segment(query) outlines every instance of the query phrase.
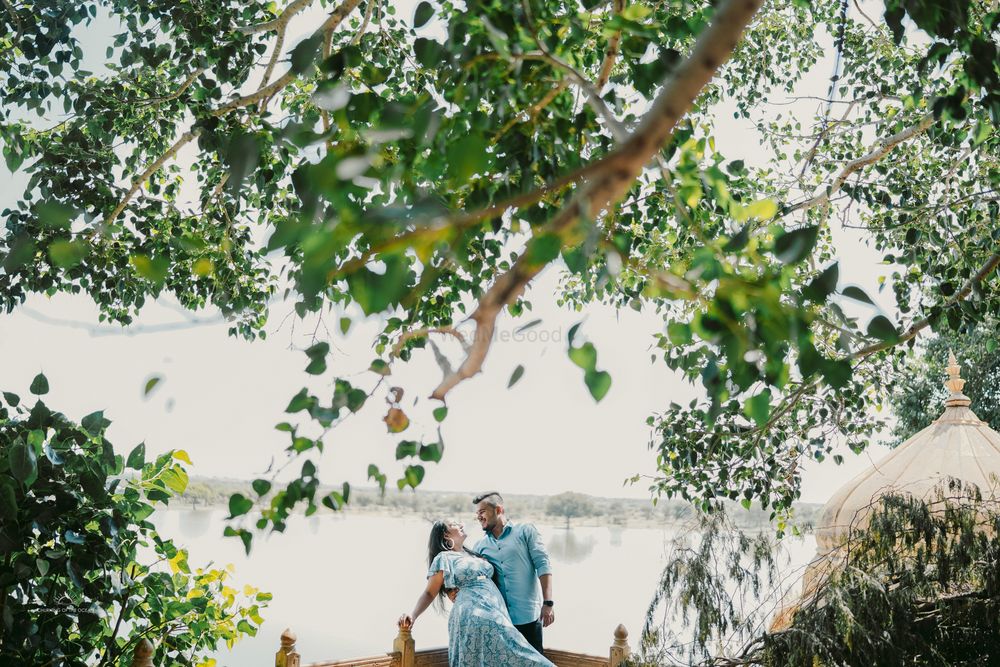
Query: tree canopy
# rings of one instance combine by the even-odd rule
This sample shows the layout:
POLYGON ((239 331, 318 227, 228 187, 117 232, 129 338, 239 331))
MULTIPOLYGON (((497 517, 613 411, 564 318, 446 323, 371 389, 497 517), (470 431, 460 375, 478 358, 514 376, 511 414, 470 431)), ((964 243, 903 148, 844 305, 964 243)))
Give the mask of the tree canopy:
POLYGON ((567 529, 572 518, 588 516, 595 513, 594 503, 588 495, 571 492, 565 492, 549 498, 546 504, 546 511, 548 514, 565 517, 567 529))
MULTIPOLYGON (((11 311, 31 293, 88 293, 105 319, 128 324, 149 300, 168 293, 189 309, 217 308, 231 317, 234 336, 261 337, 274 299, 285 299, 300 314, 334 311, 349 330, 348 305, 384 320, 368 378, 330 378, 332 395, 316 396, 304 388, 288 405, 289 460, 323 448, 322 435, 377 394, 389 401, 386 428, 402 435, 409 425, 406 400, 429 394, 441 403, 433 418, 446 420, 446 397, 483 369, 498 320, 532 321, 524 289, 549 266, 565 272, 557 300, 578 308, 595 302, 660 313, 663 330, 650 332, 663 363, 704 387, 704 400, 669 406, 648 418, 659 467, 651 491, 693 499, 706 508, 721 496, 787 511, 798 496, 802 459, 827 457, 838 440, 862 450, 877 425, 870 408, 885 401, 901 348, 925 330, 957 329, 997 311, 1000 74, 996 7, 983 1, 887 0, 881 16, 848 2, 520 0, 423 1, 406 12, 383 0, 195 3, 104 1, 22 3, 11 1, 0 12, 0 138, 7 167, 31 175, 19 201, 2 214, 0 302, 11 311), (873 299, 841 275, 836 238, 848 227, 886 256, 885 286, 895 298, 895 312, 859 318, 850 307, 873 299), (765 159, 741 158, 715 134, 724 111, 755 125, 765 159), (390 387, 392 368, 416 355, 435 355, 443 374, 418 387, 390 387), (807 117, 774 106, 816 94, 804 84, 818 70, 830 83, 807 117), (81 34, 98 26, 114 33, 104 55, 84 54, 81 34), (304 38, 289 35, 309 19, 304 38)), ((317 499, 318 469, 307 459, 298 477, 274 494, 257 526, 281 529, 295 504, 339 506, 349 500, 349 486, 317 499)), ((596 401, 614 388, 583 325, 570 331, 567 351, 596 401)), ((399 441, 397 485, 417 487, 444 447, 438 442, 399 441)), ((329 344, 321 340, 307 350, 309 374, 326 374, 329 344)), ((232 497, 233 516, 249 511, 253 499, 232 497)), ((372 466, 368 475, 384 487, 391 473, 372 466)), ((270 492, 274 478, 253 484, 260 496, 270 492)))

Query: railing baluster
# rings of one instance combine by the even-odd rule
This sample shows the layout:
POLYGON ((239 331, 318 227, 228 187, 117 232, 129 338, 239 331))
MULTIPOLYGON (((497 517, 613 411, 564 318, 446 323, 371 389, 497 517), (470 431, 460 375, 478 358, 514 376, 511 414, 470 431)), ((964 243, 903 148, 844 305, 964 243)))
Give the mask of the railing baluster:
POLYGON ((399 660, 398 667, 414 667, 415 661, 415 643, 412 637, 410 626, 400 625, 398 634, 393 643, 393 652, 399 654, 399 660))
POLYGON ((282 634, 280 640, 280 648, 275 657, 275 667, 300 667, 300 655, 296 650, 295 644, 298 637, 288 627, 282 634))
POLYGON ((614 631, 614 641, 610 648, 609 661, 609 667, 618 667, 630 656, 630 650, 627 641, 628 633, 623 624, 619 624, 614 631))

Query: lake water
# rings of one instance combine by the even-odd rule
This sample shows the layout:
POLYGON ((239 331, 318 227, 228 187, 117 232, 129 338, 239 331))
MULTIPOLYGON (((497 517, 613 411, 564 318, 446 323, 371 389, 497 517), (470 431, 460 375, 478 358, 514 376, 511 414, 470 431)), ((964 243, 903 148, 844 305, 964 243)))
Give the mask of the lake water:
MULTIPOLYGON (((395 621, 402 613, 409 612, 425 583, 428 522, 417 516, 396 517, 361 514, 294 517, 284 534, 255 537, 251 558, 246 557, 240 540, 222 537, 225 511, 216 509, 158 511, 157 528, 188 549, 192 569, 214 561, 215 566, 234 564, 237 587, 249 583, 275 596, 263 613, 266 622, 257 635, 215 655, 220 666, 272 665, 281 632, 288 626, 296 633, 303 664, 372 655, 389 651, 396 633, 395 621)), ((545 630, 546 647, 606 656, 615 627, 622 622, 630 633, 630 645, 635 648, 650 599, 675 533, 673 528, 583 527, 537 524, 552 556, 556 623, 545 630)), ((447 616, 432 606, 415 624, 413 635, 418 649, 447 645, 447 616)), ((792 567, 805 563, 814 551, 812 537, 790 542, 792 567)), ((465 522, 472 546, 482 532, 472 520, 465 522)))

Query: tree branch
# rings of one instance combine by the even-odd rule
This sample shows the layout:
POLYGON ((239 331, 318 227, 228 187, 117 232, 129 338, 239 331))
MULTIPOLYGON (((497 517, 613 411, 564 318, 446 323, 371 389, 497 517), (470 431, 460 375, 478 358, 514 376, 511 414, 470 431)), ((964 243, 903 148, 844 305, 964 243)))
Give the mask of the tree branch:
POLYGON ((12 44, 16 47, 22 36, 23 32, 23 24, 19 15, 15 8, 12 5, 9 0, 3 0, 4 5, 10 15, 15 26, 16 33, 12 44))
POLYGON ((880 141, 865 155, 847 164, 823 193, 792 205, 784 213, 788 214, 826 204, 834 194, 838 192, 849 177, 862 168, 879 161, 900 144, 926 131, 932 124, 934 120, 934 112, 927 112, 918 123, 880 141))
MULTIPOLYGON (((297 77, 297 73, 290 69, 286 73, 269 85, 264 86, 253 93, 233 100, 209 112, 213 116, 221 116, 235 109, 250 105, 270 97, 284 88, 297 77)), ((320 27, 312 33, 311 37, 315 37, 337 28, 347 16, 359 5, 361 0, 344 0, 328 17, 320 27)))
POLYGON ((236 31, 242 34, 254 34, 277 30, 275 31, 283 32, 291 18, 312 4, 313 0, 293 0, 276 18, 269 21, 251 26, 236 27, 236 31))
POLYGON ((495 145, 513 126, 517 124, 524 115, 528 116, 522 122, 530 122, 534 120, 542 110, 546 107, 563 91, 568 87, 568 83, 564 78, 555 86, 542 98, 528 109, 519 113, 509 120, 494 136, 491 140, 491 145, 495 145))
MULTIPOLYGON (((609 39, 605 57, 600 68, 598 77, 594 85, 599 95, 607 83, 609 79, 619 52, 622 34, 620 29, 609 39)), ((613 11, 614 15, 619 15, 625 8, 625 0, 614 0, 614 6, 613 11)))
POLYGON ((267 85, 272 75, 283 48, 287 28, 283 25, 277 30, 276 39, 268 64, 262 77, 260 86, 262 87, 267 85))
POLYGON ((152 97, 136 102, 140 105, 144 105, 157 104, 174 100, 181 96, 188 87, 205 71, 205 67, 199 67, 194 70, 182 83, 174 92, 166 96, 160 97, 152 97))
MULTIPOLYGON (((994 253, 973 277, 968 280, 962 288, 946 301, 944 302, 943 307, 948 308, 963 300, 970 294, 977 284, 981 283, 1000 266, 1000 253, 994 253)), ((870 345, 857 351, 851 355, 850 359, 862 359, 875 353, 889 348, 912 339, 931 324, 930 318, 924 318, 912 324, 898 340, 891 342, 884 342, 870 345)))
MULTIPOLYGON (((664 83, 656 99, 638 127, 616 150, 597 163, 599 167, 566 206, 540 229, 539 233, 557 234, 565 241, 581 218, 592 217, 624 196, 647 164, 652 160, 671 136, 677 123, 691 106, 704 86, 711 81, 717 70, 730 56, 763 0, 729 0, 721 4, 711 25, 703 31, 689 56, 664 83)), ((444 400, 450 390, 464 380, 480 372, 489 349, 498 316, 502 308, 519 297, 530 282, 548 263, 531 263, 529 254, 522 254, 508 271, 500 275, 482 298, 471 317, 477 325, 474 341, 466 358, 458 370, 446 377, 432 393, 432 398, 444 400)))
POLYGON ((104 225, 110 225, 122 212, 132 198, 149 178, 157 171, 185 145, 196 137, 201 131, 197 128, 185 132, 171 147, 152 163, 146 169, 138 178, 134 180, 132 186, 110 215, 105 218, 104 225))
POLYGON ((351 44, 356 45, 359 43, 363 35, 366 31, 370 23, 374 8, 376 4, 377 0, 368 0, 368 1, 362 23, 358 31, 352 39, 351 44))
POLYGON ((327 280, 331 281, 358 270, 378 255, 382 253, 407 247, 413 240, 426 236, 443 235, 450 231, 468 228, 486 219, 499 216, 510 210, 517 210, 538 202, 548 195, 558 191, 581 180, 603 168, 603 161, 594 161, 537 189, 507 199, 479 210, 449 217, 423 225, 374 245, 355 258, 346 261, 327 275, 327 280))
POLYGON ((468 345, 463 334, 451 326, 445 326, 441 327, 427 327, 404 332, 393 346, 391 356, 397 356, 408 341, 417 338, 427 338, 429 341, 429 334, 434 333, 445 335, 449 335, 457 339, 463 348, 467 348, 468 345))

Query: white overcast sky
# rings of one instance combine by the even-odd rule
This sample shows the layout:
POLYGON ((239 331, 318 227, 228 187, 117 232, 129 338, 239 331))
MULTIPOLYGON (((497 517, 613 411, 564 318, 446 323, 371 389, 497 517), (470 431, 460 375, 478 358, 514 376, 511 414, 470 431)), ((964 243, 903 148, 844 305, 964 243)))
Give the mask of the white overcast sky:
MULTIPOLYGON (((1 389, 25 395, 35 373, 44 372, 52 385, 46 403, 76 419, 101 408, 113 422, 108 436, 122 454, 142 440, 150 453, 184 448, 193 460, 192 474, 246 478, 262 474, 273 457, 281 463, 287 436, 274 430, 290 397, 307 383, 327 402, 334 372, 349 375, 367 387, 371 376, 362 372, 375 355, 370 347, 381 322, 377 317, 361 321, 357 310, 345 313, 357 321, 346 337, 338 329, 339 312, 327 317, 318 335, 332 344, 332 371, 317 380, 303 373, 307 359, 300 350, 309 345, 317 321, 295 322, 291 302, 273 305, 266 341, 247 342, 227 336, 227 327, 212 311, 193 315, 213 322, 158 333, 149 328, 190 318, 167 300, 145 307, 135 326, 123 331, 97 326, 97 310, 87 297, 33 295, 24 307, 0 316, 1 389), (147 379, 156 373, 164 379, 147 399, 141 391, 147 379)), ((520 341, 496 340, 485 365, 485 373, 459 386, 449 397, 450 413, 442 428, 446 451, 440 465, 429 465, 424 487, 437 490, 499 489, 509 493, 551 494, 569 490, 604 496, 646 497, 646 485, 622 486, 627 476, 655 473, 645 418, 673 402, 687 402, 698 393, 661 363, 650 364, 652 339, 663 323, 652 313, 592 306, 580 314, 554 305, 560 269, 551 266, 531 287, 527 296, 535 310, 516 321, 504 316, 498 328, 507 334, 536 317, 543 320, 520 341), (582 381, 582 373, 566 356, 566 331, 582 319, 581 335, 596 344, 599 367, 612 373, 613 385, 604 401, 595 405, 582 381), (523 364, 527 372, 513 389, 505 388, 516 365, 523 364)), ((389 436, 380 418, 386 403, 377 395, 361 412, 327 435, 325 455, 318 462, 323 482, 365 484, 367 463, 376 462, 393 478, 401 468, 392 459, 398 436, 389 436)), ((804 470, 803 501, 820 502, 883 452, 874 448, 858 458, 845 451, 845 464, 809 464, 804 470)), ((858 237, 836 232, 842 277, 877 296, 877 278, 889 269, 858 237)), ((722 108, 716 136, 717 149, 729 158, 759 163, 764 153, 751 122, 733 120, 732 109, 722 108)), ((429 394, 440 374, 428 351, 396 371, 390 380, 408 391, 405 401, 429 394)), ((408 410, 414 420, 405 437, 434 438, 433 402, 424 399, 408 410)), ((0 164, 0 209, 14 204, 27 181, 23 172, 11 176, 0 164)), ((801 85, 799 94, 824 96, 833 64, 829 57, 801 85)), ((101 59, 108 30, 91 30, 84 43, 101 59)), ((801 114, 804 126, 811 118, 815 102, 781 107, 781 111, 801 114)), ((312 19, 307 15, 294 25, 304 35, 312 19)), ((445 346, 457 364, 459 349, 445 346)))

